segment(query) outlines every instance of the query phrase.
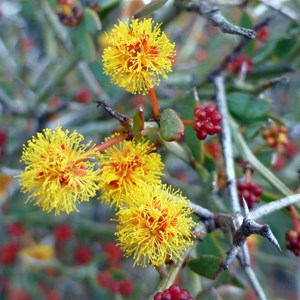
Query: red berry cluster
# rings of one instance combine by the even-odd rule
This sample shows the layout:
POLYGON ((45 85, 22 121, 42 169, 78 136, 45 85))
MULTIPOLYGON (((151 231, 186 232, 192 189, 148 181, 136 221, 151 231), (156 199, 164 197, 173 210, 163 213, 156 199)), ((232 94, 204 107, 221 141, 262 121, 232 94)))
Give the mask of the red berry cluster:
POLYGON ((158 292, 154 297, 153 300, 194 300, 194 299, 186 289, 182 289, 179 285, 172 285, 167 289, 162 292, 158 292))
POLYGON ((121 295, 126 297, 131 295, 134 289, 134 283, 131 279, 127 278, 125 278, 119 281, 114 279, 112 275, 109 271, 105 271, 98 274, 97 277, 98 284, 102 287, 105 288, 112 293, 120 293, 121 295))
POLYGON ((289 230, 291 231, 287 231, 286 236, 287 245, 286 243, 287 250, 288 249, 294 253, 294 255, 299 256, 300 256, 300 232, 298 232, 294 230, 289 230))
POLYGON ((272 123, 272 124, 269 128, 265 129, 262 133, 262 135, 267 145, 272 148, 276 150, 276 151, 283 152, 285 147, 290 143, 288 135, 288 130, 286 126, 282 125, 278 125, 274 123, 272 123))
MULTIPOLYGON (((75 5, 74 5, 71 3, 62 4, 65 6, 69 6, 70 12, 67 8, 66 10, 65 8, 60 11, 57 12, 57 13, 59 20, 63 25, 71 27, 76 27, 80 22, 83 16, 83 12, 75 5)), ((65 1, 68 2, 70 1, 65 1)))
POLYGON ((266 42, 266 41, 269 37, 270 33, 269 28, 266 26, 263 27, 257 31, 256 36, 257 40, 261 41, 262 42, 266 42))
POLYGON ((221 130, 220 122, 222 118, 222 116, 219 112, 214 104, 210 104, 206 106, 200 106, 194 109, 193 114, 196 118, 195 122, 194 123, 194 128, 197 133, 197 135, 198 139, 202 140, 206 139, 207 135, 213 135, 219 133, 221 130))
POLYGON ((252 209, 255 203, 261 202, 260 201, 260 195, 262 194, 263 190, 259 185, 251 181, 250 182, 246 182, 238 181, 237 184, 237 186, 241 202, 242 205, 242 196, 243 196, 247 204, 249 209, 252 209))
POLYGON ((241 72, 242 66, 244 64, 246 64, 246 72, 247 74, 251 73, 253 64, 252 58, 244 54, 242 54, 238 56, 228 64, 226 68, 227 70, 232 72, 239 73, 241 72))

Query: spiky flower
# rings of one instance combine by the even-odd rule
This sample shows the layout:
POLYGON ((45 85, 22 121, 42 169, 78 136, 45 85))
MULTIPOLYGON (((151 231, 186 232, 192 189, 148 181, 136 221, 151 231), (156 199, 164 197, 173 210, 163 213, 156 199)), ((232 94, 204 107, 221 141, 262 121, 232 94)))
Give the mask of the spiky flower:
POLYGON ((87 161, 95 154, 93 148, 86 150, 91 144, 82 145, 83 136, 79 134, 75 131, 71 133, 67 130, 63 131, 60 125, 53 131, 50 129, 44 129, 43 133, 39 133, 28 142, 28 145, 23 147, 22 161, 26 164, 25 171, 20 174, 22 191, 30 193, 29 197, 27 201, 33 201, 44 210, 48 212, 55 210, 55 214, 59 214, 63 212, 69 213, 73 211, 77 211, 76 202, 87 201, 96 194, 98 187, 96 182, 99 172, 94 170, 95 163, 87 161))
POLYGON ((146 94, 154 85, 158 85, 160 81, 160 76, 167 78, 167 72, 171 71, 175 53, 174 48, 174 43, 170 43, 165 33, 161 32, 159 23, 153 26, 153 21, 150 17, 149 19, 139 20, 135 19, 124 23, 120 21, 118 25, 115 25, 111 32, 106 36, 108 45, 103 54, 104 73, 111 77, 112 82, 124 88, 128 91, 135 94, 138 93, 146 94))
POLYGON ((107 203, 122 206, 123 202, 121 196, 126 195, 134 188, 145 184, 146 183, 154 183, 159 184, 161 181, 162 170, 164 166, 160 155, 154 152, 156 147, 148 140, 144 138, 138 141, 134 140, 130 141, 125 140, 110 147, 101 153, 99 155, 99 161, 101 166, 99 180, 99 186, 102 193, 102 199, 107 203))
POLYGON ((133 255, 134 263, 144 267, 149 263, 154 266, 164 265, 167 258, 175 261, 180 258, 186 248, 192 243, 191 238, 191 230, 195 224, 190 216, 192 211, 189 207, 189 201, 178 191, 174 191, 172 188, 165 185, 144 185, 144 187, 136 190, 127 196, 127 206, 121 210, 117 212, 118 222, 116 235, 120 245, 126 256, 133 255))

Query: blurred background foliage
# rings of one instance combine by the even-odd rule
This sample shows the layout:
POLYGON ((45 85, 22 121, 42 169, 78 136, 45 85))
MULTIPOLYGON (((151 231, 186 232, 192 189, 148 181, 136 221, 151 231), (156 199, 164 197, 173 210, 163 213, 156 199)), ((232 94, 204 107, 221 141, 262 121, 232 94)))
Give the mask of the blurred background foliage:
MULTIPOLYGON (((20 193, 18 180, 14 178, 24 168, 20 161, 23 144, 39 131, 47 127, 54 128, 58 122, 66 129, 77 131, 85 136, 85 141, 101 142, 119 124, 104 111, 97 108, 93 100, 105 100, 109 106, 132 117, 138 104, 143 104, 147 120, 151 115, 151 106, 147 96, 132 95, 115 85, 102 72, 101 56, 105 43, 105 32, 120 20, 126 20, 134 15, 151 17, 161 24, 169 39, 176 43, 176 57, 172 73, 156 89, 161 108, 174 108, 182 119, 191 119, 195 103, 193 88, 196 87, 201 102, 214 101, 215 90, 207 77, 240 42, 242 37, 223 33, 204 18, 185 9, 187 1, 169 1, 157 0, 145 8, 142 0, 115 0, 73 1, 73 11, 67 11, 66 5, 54 0, 1 0, 0 5, 0 172, 0 299, 147 299, 155 289, 160 280, 157 272, 151 268, 132 268, 132 260, 123 258, 114 238, 114 210, 95 199, 79 206, 81 212, 57 217, 43 212, 30 204, 25 205, 26 195, 20 193), (25 249, 36 244, 47 245, 55 252, 37 251, 26 253, 25 249)), ((268 169, 290 189, 299 192, 300 147, 300 92, 299 88, 300 40, 300 1, 294 0, 277 2, 220 0, 216 2, 225 17, 234 24, 250 29, 274 12, 274 6, 282 6, 282 12, 275 15, 256 39, 248 43, 242 52, 247 58, 246 70, 241 70, 241 62, 234 62, 225 69, 229 111, 237 123, 245 141, 264 167, 268 169), (279 152, 270 145, 261 133, 272 124, 286 127, 293 149, 279 152)), ((193 128, 186 128, 184 139, 180 143, 185 151, 185 161, 164 147, 159 150, 166 165, 164 181, 180 189, 190 200, 214 211, 231 212, 226 188, 219 138, 210 138, 204 144, 197 140, 193 128)), ((300 262, 285 247, 285 233, 293 228, 290 216, 285 210, 268 216, 265 220, 271 227, 283 250, 283 255, 260 238, 253 238, 249 243, 255 271, 269 299, 300 299, 300 262)), ((196 299, 256 299, 237 265, 233 266, 214 282, 205 271, 199 276, 186 266, 183 270, 179 281, 196 299)), ((229 246, 226 237, 220 232, 216 231, 197 244, 191 256, 206 254, 224 257, 229 246)), ((253 178, 263 189, 262 202, 273 201, 284 196, 280 189, 270 185, 264 176, 254 173, 253 178)), ((243 178, 243 168, 236 164, 237 178, 243 178)), ((236 159, 242 154, 237 142, 234 146, 236 159)))

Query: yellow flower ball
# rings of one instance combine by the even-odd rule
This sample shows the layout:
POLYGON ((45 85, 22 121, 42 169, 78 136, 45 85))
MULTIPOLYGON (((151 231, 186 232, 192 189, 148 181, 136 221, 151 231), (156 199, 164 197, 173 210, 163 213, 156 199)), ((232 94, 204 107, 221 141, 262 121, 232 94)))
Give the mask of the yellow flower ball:
POLYGON ((155 146, 148 140, 144 138, 138 141, 134 140, 130 141, 123 141, 108 148, 99 155, 100 168, 99 187, 102 193, 102 200, 109 204, 115 204, 118 206, 123 206, 124 202, 122 199, 122 195, 126 195, 133 189, 147 183, 161 183, 162 170, 164 165, 159 154, 155 153, 155 146))
POLYGON ((103 57, 104 73, 111 77, 112 82, 124 88, 128 91, 134 94, 138 93, 145 94, 155 85, 159 85, 160 81, 160 76, 167 78, 167 72, 172 71, 172 64, 175 54, 174 48, 175 44, 170 42, 165 34, 161 30, 159 24, 153 25, 153 21, 150 17, 149 19, 140 20, 134 19, 125 23, 120 21, 118 25, 115 25, 111 32, 106 36, 108 45, 104 50, 103 57))
POLYGON ((76 206, 77 202, 87 201, 96 194, 99 171, 94 170, 95 163, 87 161, 95 154, 93 149, 87 150, 91 143, 84 145, 80 144, 84 137, 75 131, 71 133, 67 130, 63 132, 60 125, 53 131, 47 128, 41 133, 37 133, 37 137, 33 137, 23 149, 22 160, 26 163, 25 171, 20 174, 22 191, 30 193, 29 197, 27 201, 33 201, 44 210, 49 212, 54 210, 56 215, 62 212, 69 213, 73 211, 78 211, 76 206))
POLYGON ((192 236, 191 231, 195 224, 191 217, 192 211, 189 206, 188 200, 178 191, 174 191, 172 188, 165 185, 151 185, 145 184, 142 188, 134 190, 131 194, 126 196, 126 207, 117 212, 118 222, 116 235, 120 246, 127 257, 133 254, 134 263, 145 267, 148 263, 154 266, 164 265, 167 258, 175 261, 180 258, 187 247, 192 244, 191 238, 192 236))

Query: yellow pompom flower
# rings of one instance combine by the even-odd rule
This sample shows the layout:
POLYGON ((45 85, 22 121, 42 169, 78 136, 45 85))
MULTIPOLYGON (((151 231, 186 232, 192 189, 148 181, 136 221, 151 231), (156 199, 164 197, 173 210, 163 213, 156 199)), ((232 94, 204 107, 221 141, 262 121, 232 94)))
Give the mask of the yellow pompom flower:
POLYGON ((165 34, 161 31, 159 23, 154 26, 152 18, 141 20, 134 19, 125 23, 120 21, 118 25, 115 25, 111 32, 106 36, 108 45, 104 50, 103 59, 104 69, 104 73, 111 77, 112 82, 124 88, 128 91, 135 94, 137 93, 146 94, 154 85, 158 85, 160 81, 160 76, 167 78, 167 72, 172 71, 172 61, 174 60, 175 52, 174 50, 175 44, 170 42, 165 34))
POLYGON ((180 259, 185 249, 192 244, 191 237, 191 229, 196 225, 190 216, 192 212, 189 206, 188 200, 178 191, 174 191, 172 188, 165 185, 149 185, 145 184, 141 189, 137 189, 127 196, 127 206, 121 210, 117 212, 118 222, 116 235, 120 246, 123 250, 126 257, 133 255, 134 263, 144 267, 149 263, 153 266, 165 265, 165 260, 168 258, 174 260, 180 259))
POLYGON ((55 210, 55 214, 59 214, 63 212, 69 213, 73 211, 77 211, 76 202, 88 201, 90 197, 94 197, 98 188, 96 181, 100 172, 93 169, 95 164, 88 161, 95 153, 94 149, 87 150, 91 143, 84 145, 80 144, 84 138, 75 131, 71 133, 67 130, 63 131, 60 125, 53 131, 50 129, 44 129, 43 133, 39 133, 29 141, 27 146, 24 145, 21 161, 24 161, 26 165, 24 172, 20 174, 22 191, 31 193, 27 201, 33 201, 44 210, 48 212, 55 210))
POLYGON ((162 170, 164 165, 159 154, 155 153, 155 146, 148 140, 144 138, 138 141, 135 140, 129 141, 124 140, 108 148, 102 153, 99 154, 99 161, 101 166, 99 180, 99 187, 102 193, 102 200, 109 204, 115 204, 120 207, 124 204, 121 197, 123 195, 127 195, 133 188, 138 187, 147 183, 153 183, 157 184, 161 183, 162 170))

